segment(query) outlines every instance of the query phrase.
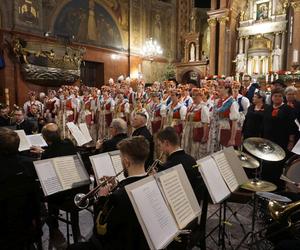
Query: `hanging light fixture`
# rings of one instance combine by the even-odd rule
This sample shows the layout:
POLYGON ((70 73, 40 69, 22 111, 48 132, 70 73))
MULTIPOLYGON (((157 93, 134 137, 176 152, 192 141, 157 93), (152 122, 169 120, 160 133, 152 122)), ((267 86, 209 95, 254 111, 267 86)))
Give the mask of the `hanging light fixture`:
POLYGON ((142 48, 141 53, 144 57, 149 58, 152 62, 154 59, 154 58, 163 54, 163 50, 162 50, 160 45, 157 42, 157 41, 151 38, 147 40, 146 41, 143 47, 142 48))

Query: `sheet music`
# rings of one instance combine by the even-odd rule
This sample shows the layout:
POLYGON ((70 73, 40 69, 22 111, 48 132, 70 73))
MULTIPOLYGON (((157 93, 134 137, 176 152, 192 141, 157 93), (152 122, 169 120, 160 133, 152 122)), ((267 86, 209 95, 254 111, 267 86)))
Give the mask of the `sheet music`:
POLYGON ((67 126, 69 129, 71 133, 75 139, 79 147, 80 146, 81 146, 87 143, 88 142, 89 142, 85 137, 78 127, 72 122, 68 122, 67 125, 67 126))
POLYGON ((176 223, 164 200, 162 195, 155 180, 153 180, 148 182, 143 185, 131 190, 132 195, 137 207, 141 217, 144 223, 155 249, 162 249, 176 234, 178 230, 176 223))
POLYGON ((215 160, 219 170, 226 183, 229 188, 230 191, 233 192, 237 189, 239 185, 237 180, 223 152, 219 152, 217 153, 212 155, 212 156, 215 160))
POLYGON ((209 156, 196 161, 199 166, 198 170, 201 174, 204 181, 209 192, 211 198, 214 204, 219 203, 223 200, 230 195, 230 191, 227 186, 222 176, 214 159, 210 156, 209 156))
POLYGON ((292 150, 292 152, 298 155, 300 155, 300 138, 297 143, 295 145, 292 150))
POLYGON ((295 119, 295 122, 297 126, 299 131, 300 131, 300 124, 298 120, 299 119, 295 119))
POLYGON ((31 145, 33 146, 46 147, 48 146, 46 142, 42 136, 41 134, 34 134, 32 135, 27 135, 28 140, 29 140, 31 145))
POLYGON ((161 176, 159 178, 162 187, 165 195, 174 215, 178 225, 180 229, 182 229, 193 220, 194 216, 194 212, 192 208, 186 193, 181 182, 177 171, 175 170, 161 176))
POLYGON ((64 190, 67 189, 71 189, 73 184, 81 181, 81 179, 76 167, 75 164, 73 156, 67 156, 63 157, 53 158, 53 161, 56 172, 62 184, 64 190))
POLYGON ((81 123, 80 122, 79 127, 82 133, 88 142, 93 140, 92 139, 92 138, 89 131, 86 123, 81 123))
MULTIPOLYGON (((116 155, 111 155, 111 160, 116 173, 118 173, 122 171, 123 169, 122 163, 121 159, 120 154, 114 154, 116 155)), ((125 177, 123 173, 121 174, 117 177, 119 181, 121 181, 125 179, 125 177)))
POLYGON ((15 131, 18 135, 20 139, 20 142, 18 150, 21 152, 22 151, 29 150, 31 146, 31 144, 26 135, 24 130, 15 130, 15 131))
POLYGON ((60 183, 53 165, 51 160, 45 160, 41 161, 38 161, 34 162, 34 165, 38 176, 42 186, 45 196, 47 196, 58 192, 63 190, 63 189, 60 183))
POLYGON ((104 153, 99 155, 91 156, 90 158, 93 166, 97 181, 103 177, 104 176, 115 176, 116 174, 115 170, 113 166, 111 158, 108 153, 104 153))

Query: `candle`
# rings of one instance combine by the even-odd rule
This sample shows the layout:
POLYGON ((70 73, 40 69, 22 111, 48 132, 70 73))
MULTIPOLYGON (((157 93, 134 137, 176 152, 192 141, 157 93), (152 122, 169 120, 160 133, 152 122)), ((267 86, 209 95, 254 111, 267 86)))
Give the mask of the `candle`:
POLYGON ((293 63, 298 63, 298 50, 296 49, 294 49, 293 54, 293 63))
POLYGON ((274 76, 275 75, 271 74, 271 80, 270 78, 271 82, 273 82, 274 78, 274 76))
POLYGON ((268 83, 268 72, 266 75, 266 83, 268 83))

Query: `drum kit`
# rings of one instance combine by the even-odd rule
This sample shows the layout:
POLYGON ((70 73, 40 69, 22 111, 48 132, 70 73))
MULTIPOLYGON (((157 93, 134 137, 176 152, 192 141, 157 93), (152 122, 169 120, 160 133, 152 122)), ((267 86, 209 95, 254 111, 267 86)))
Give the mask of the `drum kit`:
MULTIPOLYGON (((252 236, 251 245, 255 244, 254 243, 254 238, 256 234, 254 231, 255 224, 256 204, 256 199, 258 198, 262 201, 266 202, 269 206, 266 206, 266 209, 269 208, 269 213, 273 218, 272 214, 277 214, 276 209, 270 207, 270 206, 270 203, 279 204, 284 204, 279 206, 282 208, 289 208, 285 210, 290 210, 288 205, 284 205, 292 202, 289 198, 277 194, 271 193, 277 189, 276 185, 270 182, 262 180, 261 176, 262 172, 262 165, 263 161, 274 161, 272 162, 280 161, 284 159, 286 155, 284 150, 280 146, 273 142, 269 140, 261 138, 255 137, 246 139, 243 143, 243 146, 249 154, 240 151, 236 151, 236 153, 241 162, 243 168, 255 170, 255 178, 243 184, 240 188, 255 192, 255 194, 253 197, 253 208, 252 229, 243 239, 237 249, 238 249, 248 236, 252 236), (258 158, 259 160, 255 159, 258 158)), ((295 188, 297 188, 295 184, 300 183, 300 175, 299 172, 295 178, 295 172, 299 171, 296 166, 300 165, 300 159, 297 159, 281 177, 287 184, 295 188)))
POLYGON ((256 192, 271 192, 276 190, 277 188, 275 184, 262 180, 261 181, 262 163, 264 161, 282 161, 285 157, 285 152, 280 146, 269 140, 261 138, 256 137, 252 137, 245 140, 243 143, 244 148, 253 156, 243 152, 237 151, 236 152, 244 168, 253 169, 257 170, 260 166, 260 171, 256 171, 256 177, 248 182, 243 184, 241 187, 244 189, 256 192), (254 156, 260 159, 260 162, 253 157, 254 156))

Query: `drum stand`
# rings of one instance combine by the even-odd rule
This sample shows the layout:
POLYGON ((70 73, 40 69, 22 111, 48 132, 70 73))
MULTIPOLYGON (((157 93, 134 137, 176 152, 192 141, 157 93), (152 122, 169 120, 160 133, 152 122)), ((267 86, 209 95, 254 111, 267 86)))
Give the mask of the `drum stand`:
MULTIPOLYGON (((257 203, 257 199, 256 194, 254 194, 253 199, 253 204, 252 219, 251 230, 246 234, 237 247, 236 250, 238 250, 247 239, 249 236, 251 240, 250 243, 250 249, 255 249, 253 248, 253 244, 255 241, 255 227, 256 217, 257 203)), ((258 246, 257 249, 259 249, 258 246)))
POLYGON ((218 208, 214 213, 210 215, 208 219, 212 218, 213 216, 217 214, 219 219, 218 224, 218 225, 211 230, 205 237, 206 238, 210 237, 217 246, 222 249, 226 249, 226 238, 228 244, 231 249, 234 249, 232 245, 231 240, 230 234, 226 229, 226 225, 229 226, 231 225, 230 220, 233 216, 238 223, 238 224, 241 228, 244 234, 246 234, 246 232, 244 226, 240 220, 237 216, 237 211, 243 208, 240 208, 235 211, 227 204, 227 201, 223 201, 225 202, 220 203, 218 208), (214 239, 212 235, 217 229, 218 231, 218 240, 214 239), (228 211, 232 214, 228 216, 227 218, 228 211))

